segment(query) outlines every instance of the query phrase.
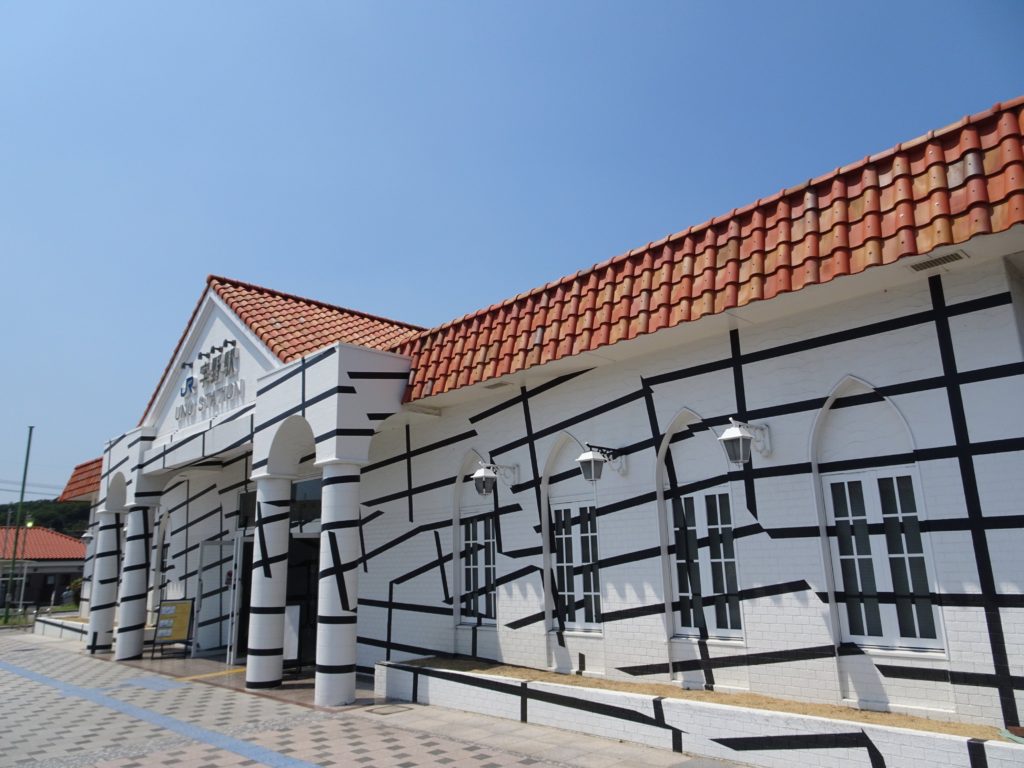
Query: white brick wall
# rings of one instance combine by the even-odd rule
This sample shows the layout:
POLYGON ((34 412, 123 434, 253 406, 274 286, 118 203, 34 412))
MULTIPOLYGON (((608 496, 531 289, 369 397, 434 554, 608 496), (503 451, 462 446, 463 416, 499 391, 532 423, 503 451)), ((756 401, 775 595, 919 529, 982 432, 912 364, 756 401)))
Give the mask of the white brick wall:
MULTIPOLYGON (((1024 746, 1003 742, 981 742, 971 746, 966 738, 928 732, 677 699, 659 699, 665 726, 649 722, 658 719, 655 700, 652 696, 535 682, 528 682, 527 722, 672 750, 672 728, 679 729, 682 752, 768 768, 847 768, 876 766, 869 749, 890 768, 918 768, 923 765, 974 768, 979 765, 1006 768, 1024 763, 1024 746), (984 762, 975 762, 970 755, 970 750, 983 753, 984 762), (830 738, 845 739, 836 746, 826 746, 830 738)), ((417 702, 520 720, 522 681, 497 677, 443 673, 448 679, 429 678, 429 670, 418 670, 417 702), (496 691, 491 683, 505 684, 496 691)), ((376 667, 375 695, 401 701, 412 700, 412 668, 381 664, 376 667)))
MULTIPOLYGON (((835 632, 829 606, 819 598, 828 588, 813 475, 797 466, 924 450, 927 457, 914 463, 922 520, 964 520, 965 504, 946 389, 937 387, 896 393, 889 401, 832 410, 824 420, 813 407, 754 420, 770 425, 773 455, 753 457, 754 471, 793 470, 755 479, 758 518, 747 512, 745 485, 735 471, 728 484, 736 527, 758 524, 768 532, 744 536, 735 542, 741 591, 804 580, 811 589, 742 601, 742 637, 708 644, 709 658, 785 652, 832 645, 835 632), (808 530, 805 535, 770 536, 781 528, 808 530)), ((467 403, 444 408, 440 418, 411 419, 412 487, 439 486, 413 494, 414 522, 409 524, 407 497, 386 498, 407 489, 404 423, 375 437, 361 489, 365 515, 383 513, 364 528, 369 551, 424 525, 437 524, 445 556, 453 554, 452 525, 460 506, 481 503, 467 485, 457 494, 454 480, 472 450, 501 464, 518 464, 521 484, 533 479, 522 403, 515 403, 480 420, 472 417, 520 394, 514 384, 467 403)), ((1002 722, 998 698, 992 689, 883 676, 876 665, 992 673, 991 649, 982 607, 945 605, 935 611, 944 637, 941 649, 922 655, 870 654, 714 668, 715 686, 807 700, 897 709, 980 722, 1002 722)), ((724 332, 623 362, 606 364, 528 400, 538 472, 545 478, 574 469, 579 446, 558 424, 597 407, 599 411, 566 427, 575 439, 616 447, 642 444, 652 438, 648 413, 641 392, 642 379, 729 358, 729 336, 724 332), (623 398, 628 401, 602 411, 600 406, 623 398)), ((659 613, 608 623, 598 635, 567 634, 562 648, 553 633, 540 571, 499 587, 497 627, 478 634, 478 655, 539 668, 573 669, 584 652, 588 672, 628 678, 621 667, 665 665, 649 679, 668 679, 667 664, 699 657, 694 639, 671 639, 675 623, 659 613), (508 624, 532 615, 546 618, 514 629, 508 624)), ((935 324, 925 322, 743 365, 747 409, 768 409, 805 400, 825 400, 842 381, 839 396, 943 376, 935 324)), ((912 284, 775 321, 740 325, 740 346, 744 355, 931 310, 928 282, 924 276, 912 284)), ((717 420, 737 413, 732 369, 654 384, 654 409, 662 434, 691 418, 683 410, 717 420)), ((1022 361, 1009 305, 950 319, 958 364, 964 371, 1022 361)), ((1021 377, 966 383, 961 387, 971 440, 1020 440, 1024 435, 1024 410, 1015 407, 1021 377)), ((602 608, 610 613, 665 603, 671 560, 658 554, 601 570, 602 608)), ((532 565, 544 571, 553 566, 542 535, 534 529, 540 517, 533 486, 515 493, 500 483, 500 504, 522 507, 500 518, 503 550, 538 550, 527 557, 498 556, 498 578, 532 565)), ((667 546, 657 503, 650 499, 599 517, 601 559, 667 546)), ((933 584, 940 593, 975 596, 981 589, 968 530, 940 530, 925 535, 933 584)), ((1020 515, 1024 486, 1020 451, 983 454, 974 458, 984 516, 1020 515)), ((437 560, 433 529, 372 557, 360 582, 361 597, 386 602, 391 579, 437 560)), ((422 653, 468 651, 472 636, 455 628, 455 615, 394 611, 391 641, 420 647, 422 653)), ((596 489, 600 507, 614 506, 656 490, 656 448, 646 446, 628 455, 626 476, 607 471, 596 489)), ((942 276, 947 305, 1004 292, 1009 288, 1002 264, 995 260, 942 276)), ((706 432, 671 447, 681 484, 730 471, 712 435, 706 432)), ((1019 595, 1024 585, 1016 560, 1024 541, 1020 529, 987 534, 998 590, 1019 595)), ((433 568, 395 588, 394 601, 445 608, 439 568, 433 568)), ((1024 639, 1018 610, 1003 608, 1003 625, 1012 668, 1020 675, 1024 639)), ((385 638, 386 609, 366 606, 360 610, 360 637, 385 638)), ((594 490, 577 477, 550 484, 545 499, 585 496, 594 490)), ((458 551, 444 566, 451 598, 457 603, 461 575, 458 551)), ((384 648, 363 644, 360 665, 384 658, 384 648)), ((703 685, 699 669, 670 676, 685 685, 703 685)))

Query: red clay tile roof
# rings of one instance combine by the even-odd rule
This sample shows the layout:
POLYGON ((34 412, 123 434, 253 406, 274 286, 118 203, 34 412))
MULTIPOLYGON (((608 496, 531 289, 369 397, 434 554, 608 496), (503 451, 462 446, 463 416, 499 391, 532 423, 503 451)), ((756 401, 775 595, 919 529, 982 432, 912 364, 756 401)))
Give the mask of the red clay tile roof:
POLYGON ((975 235, 1001 232, 1024 221, 1024 148, 1022 144, 1024 96, 961 121, 668 237, 398 343, 392 350, 411 357, 413 369, 406 402, 427 397, 721 312, 914 255, 925 254, 939 246, 964 243, 975 235))
POLYGON ((95 459, 81 463, 75 467, 63 491, 58 498, 60 502, 84 499, 99 492, 102 467, 102 456, 95 459))
POLYGON ((394 321, 226 278, 209 276, 208 284, 282 362, 289 362, 337 342, 342 342, 379 350, 385 350, 423 331, 422 327, 394 321))
POLYGON ((287 363, 332 344, 342 342, 383 351, 423 332, 422 327, 395 321, 215 275, 209 275, 205 288, 146 408, 140 424, 148 415, 193 322, 209 291, 213 290, 227 305, 281 361, 287 363))
MULTIPOLYGON (((18 534, 17 549, 17 558, 31 560, 84 560, 86 548, 82 540, 45 528, 35 527, 29 528, 23 526, 18 534)), ((0 526, 0 560, 9 560, 14 549, 15 527, 0 526)))

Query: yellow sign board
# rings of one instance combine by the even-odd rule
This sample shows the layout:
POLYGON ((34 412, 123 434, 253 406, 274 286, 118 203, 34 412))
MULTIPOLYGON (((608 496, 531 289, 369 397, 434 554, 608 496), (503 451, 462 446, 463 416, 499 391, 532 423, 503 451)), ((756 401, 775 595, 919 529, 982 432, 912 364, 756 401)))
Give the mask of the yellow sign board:
POLYGON ((162 601, 160 605, 154 641, 158 643, 187 643, 190 639, 190 635, 193 600, 180 600, 162 601))

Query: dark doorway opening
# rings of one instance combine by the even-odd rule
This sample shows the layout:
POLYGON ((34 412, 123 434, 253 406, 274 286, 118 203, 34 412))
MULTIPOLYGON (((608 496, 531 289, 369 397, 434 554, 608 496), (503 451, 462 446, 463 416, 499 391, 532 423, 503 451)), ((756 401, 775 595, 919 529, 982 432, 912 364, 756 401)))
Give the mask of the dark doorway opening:
MULTIPOLYGON (((289 555, 286 594, 286 605, 297 607, 299 612, 298 655, 297 660, 286 660, 286 667, 309 667, 315 664, 319 570, 319 538, 293 538, 289 541, 289 555)), ((241 663, 247 654, 248 631, 251 596, 251 577, 253 554, 253 542, 247 539, 243 544, 242 559, 242 573, 247 575, 242 581, 238 620, 236 661, 241 663)))
POLYGON ((290 542, 286 605, 297 606, 299 610, 298 661, 285 662, 291 666, 305 667, 315 665, 319 571, 319 538, 292 538, 290 542))

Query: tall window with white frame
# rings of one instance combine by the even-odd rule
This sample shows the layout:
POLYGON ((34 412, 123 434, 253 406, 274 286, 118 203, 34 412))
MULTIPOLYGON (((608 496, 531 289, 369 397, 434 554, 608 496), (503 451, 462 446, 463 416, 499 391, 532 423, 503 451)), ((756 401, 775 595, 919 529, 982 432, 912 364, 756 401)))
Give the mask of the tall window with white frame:
POLYGON ((929 570, 923 538, 913 475, 909 467, 828 475, 823 478, 825 500, 832 528, 830 538, 837 585, 837 599, 845 605, 845 611, 840 612, 845 639, 870 645, 935 648, 941 645, 928 574, 929 570))
POLYGON ((561 599, 566 629, 595 630, 601 626, 601 596, 599 566, 597 521, 596 508, 591 505, 561 503, 552 505, 552 521, 555 551, 555 587, 561 599))
POLYGON ((496 618, 496 545, 494 512, 466 515, 462 520, 462 572, 461 619, 462 623, 493 624, 496 618))
POLYGON ((741 630, 741 622, 737 568, 730 497, 726 488, 721 487, 701 492, 677 496, 672 499, 672 526, 674 533, 674 573, 677 595, 677 612, 680 634, 711 634, 724 637, 737 637, 741 630))

